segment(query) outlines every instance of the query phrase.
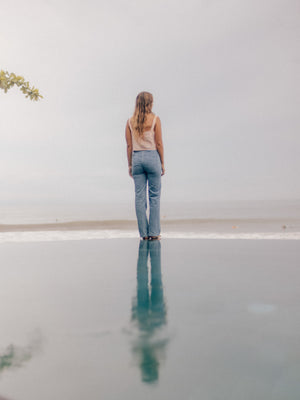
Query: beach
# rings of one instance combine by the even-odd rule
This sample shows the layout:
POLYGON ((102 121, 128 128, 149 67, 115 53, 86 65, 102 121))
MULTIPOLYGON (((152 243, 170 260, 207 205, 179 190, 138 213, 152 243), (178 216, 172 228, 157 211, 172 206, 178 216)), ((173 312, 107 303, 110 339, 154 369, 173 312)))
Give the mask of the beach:
POLYGON ((278 400, 299 398, 300 349, 299 345, 300 323, 299 263, 300 255, 298 240, 218 239, 163 239, 157 242, 143 242, 136 238, 92 239, 7 242, 0 243, 1 261, 0 304, 1 328, 0 351, 0 395, 10 400, 91 399, 185 399, 278 400))
POLYGON ((1 10, 1 50, 0 87, 1 97, 0 218, 0 400, 300 400, 300 221, 299 48, 299 1, 155 1, 55 1, 4 1, 1 10))
MULTIPOLYGON (((162 227, 162 237, 169 239, 263 239, 300 240, 300 218, 286 218, 202 218, 163 220, 161 225, 162 227)), ((42 223, 0 224, 0 243, 9 242, 14 242, 70 240, 118 239, 138 238, 137 224, 135 220, 109 220, 93 221, 86 220, 82 221, 74 221, 42 223)))

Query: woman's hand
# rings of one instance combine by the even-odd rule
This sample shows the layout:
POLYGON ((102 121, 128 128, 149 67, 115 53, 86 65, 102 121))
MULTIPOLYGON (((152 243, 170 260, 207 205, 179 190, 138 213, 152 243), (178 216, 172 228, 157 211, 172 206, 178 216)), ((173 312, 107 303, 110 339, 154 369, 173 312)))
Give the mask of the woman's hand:
POLYGON ((132 179, 133 178, 132 171, 132 166, 129 166, 128 169, 129 175, 132 179))
POLYGON ((165 173, 164 163, 163 165, 162 163, 161 167, 162 173, 161 171, 161 175, 162 177, 165 173))

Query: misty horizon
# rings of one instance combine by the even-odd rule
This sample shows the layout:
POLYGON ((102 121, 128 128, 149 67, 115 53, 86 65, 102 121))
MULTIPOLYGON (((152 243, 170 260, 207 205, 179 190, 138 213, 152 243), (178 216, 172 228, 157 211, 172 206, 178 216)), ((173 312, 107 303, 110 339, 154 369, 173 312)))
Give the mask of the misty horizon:
POLYGON ((45 97, 38 102, 28 101, 16 87, 0 94, 2 112, 0 121, 1 141, 0 174, 1 192, 0 203, 101 203, 133 202, 133 181, 128 177, 125 136, 126 119, 132 114, 137 93, 143 90, 150 91, 154 97, 153 111, 161 117, 165 156, 166 175, 162 178, 162 202, 300 199, 299 177, 300 173, 299 98, 299 67, 297 33, 299 3, 293 0, 273 2, 269 0, 240 2, 234 0, 206 2, 189 0, 183 3, 153 1, 151 9, 145 1, 85 2, 43 2, 19 0, 3 5, 0 32, 2 61, 1 68, 22 75, 45 97), (142 24, 152 26, 146 33, 142 24))

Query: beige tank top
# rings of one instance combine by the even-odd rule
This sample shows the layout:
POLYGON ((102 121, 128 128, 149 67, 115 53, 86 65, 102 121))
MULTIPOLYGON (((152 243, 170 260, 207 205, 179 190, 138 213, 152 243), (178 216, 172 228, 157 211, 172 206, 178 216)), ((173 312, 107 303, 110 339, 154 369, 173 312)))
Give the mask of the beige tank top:
POLYGON ((154 129, 155 124, 157 115, 155 115, 152 124, 151 129, 142 133, 144 134, 140 137, 136 138, 134 134, 133 135, 133 130, 130 121, 130 117, 128 120, 129 126, 131 133, 133 147, 133 151, 148 150, 157 150, 154 137, 155 136, 154 129))

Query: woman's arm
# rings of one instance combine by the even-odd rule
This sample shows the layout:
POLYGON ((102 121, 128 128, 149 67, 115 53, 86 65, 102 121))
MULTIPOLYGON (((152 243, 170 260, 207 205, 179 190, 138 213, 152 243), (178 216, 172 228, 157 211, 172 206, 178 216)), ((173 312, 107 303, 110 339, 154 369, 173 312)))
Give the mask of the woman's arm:
POLYGON ((164 150, 162 138, 161 122, 159 117, 157 117, 156 122, 154 129, 155 135, 155 141, 158 153, 159 153, 160 158, 162 167, 162 171, 161 175, 164 175, 165 173, 164 160, 164 150))
POLYGON ((125 131, 125 134, 127 146, 127 156, 128 162, 129 174, 132 178, 132 140, 131 133, 128 122, 127 120, 125 131))

